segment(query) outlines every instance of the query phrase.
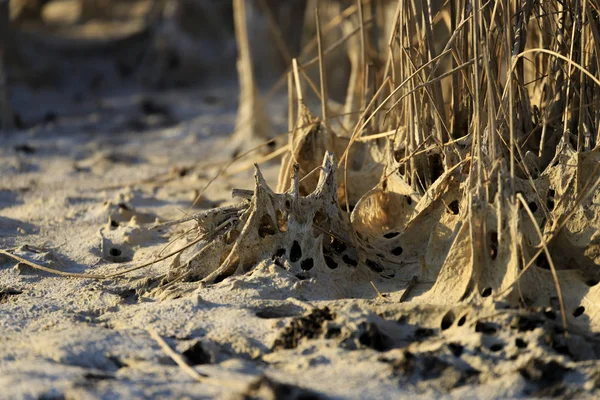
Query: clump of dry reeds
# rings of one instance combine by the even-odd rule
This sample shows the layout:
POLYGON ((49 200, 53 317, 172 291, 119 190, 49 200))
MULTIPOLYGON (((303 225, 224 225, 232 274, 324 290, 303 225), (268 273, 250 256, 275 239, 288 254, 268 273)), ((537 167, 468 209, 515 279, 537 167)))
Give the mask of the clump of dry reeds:
POLYGON ((600 117, 597 105, 600 93, 600 11, 593 1, 552 2, 529 0, 465 1, 386 1, 320 2, 316 14, 317 52, 317 58, 295 60, 289 74, 290 119, 289 152, 284 158, 279 190, 286 190, 295 163, 300 172, 300 193, 309 194, 316 186, 316 178, 310 178, 328 150, 337 155, 340 165, 338 199, 349 220, 354 246, 361 250, 361 266, 388 277, 410 265, 420 264, 422 278, 436 281, 428 295, 431 301, 451 302, 491 296, 527 304, 555 305, 561 309, 565 324, 567 315, 581 316, 584 312, 592 326, 600 263, 598 174, 600 117), (331 50, 342 45, 348 48, 351 71, 343 114, 337 116, 327 94, 327 75, 336 72, 324 67, 331 50), (322 100, 321 117, 314 117, 305 105, 304 88, 309 88, 322 100), (337 28, 341 38, 325 49, 322 28, 337 28), (328 21, 318 15, 333 4, 340 13, 328 21), (306 72, 314 65, 320 65, 320 82, 314 83, 306 72))

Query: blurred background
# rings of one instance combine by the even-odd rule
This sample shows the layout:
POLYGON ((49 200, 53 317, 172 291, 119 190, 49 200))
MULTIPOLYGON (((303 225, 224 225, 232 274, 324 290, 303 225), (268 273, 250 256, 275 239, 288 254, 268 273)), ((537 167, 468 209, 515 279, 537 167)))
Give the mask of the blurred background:
MULTIPOLYGON (((138 92, 166 92, 178 89, 188 90, 199 87, 231 87, 234 95, 237 80, 236 63, 237 53, 232 0, 0 0, 0 53, 3 63, 0 79, 3 102, 9 104, 13 114, 2 118, 4 127, 27 128, 82 114, 102 106, 101 100, 109 93, 138 92)), ((259 88, 270 99, 278 93, 284 97, 287 88, 280 80, 291 64, 291 58, 300 56, 303 45, 310 44, 302 55, 306 61, 316 56, 315 36, 315 8, 320 7, 325 23, 355 2, 306 0, 246 0, 246 17, 253 67, 253 73, 259 88)), ((327 55, 329 98, 343 104, 350 71, 347 50, 343 44, 327 55)), ((343 38, 343 26, 339 25, 325 35, 326 46, 343 38)), ((314 65, 305 72, 318 83, 318 67, 314 65)), ((162 114, 150 104, 142 105, 150 114, 162 114)), ((165 125, 171 117, 162 115, 158 122, 165 125)))

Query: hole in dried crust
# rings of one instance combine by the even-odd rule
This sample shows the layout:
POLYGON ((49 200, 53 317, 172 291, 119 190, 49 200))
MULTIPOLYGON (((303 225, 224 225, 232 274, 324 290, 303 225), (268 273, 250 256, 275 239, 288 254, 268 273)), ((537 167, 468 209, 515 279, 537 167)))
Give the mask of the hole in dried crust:
POLYGON ((21 290, 10 288, 0 288, 0 304, 7 302, 10 297, 13 296, 19 295, 23 293, 21 290))
POLYGON ((120 250, 116 248, 112 248, 109 250, 109 254, 114 257, 117 257, 121 255, 122 254, 121 250, 120 250))
POLYGON ((301 269, 305 271, 307 271, 311 270, 314 266, 314 260, 311 258, 307 258, 301 262, 301 269))
POLYGON ((403 248, 399 246, 392 249, 391 252, 394 256, 400 256, 403 252, 403 248))
POLYGON ((489 233, 489 246, 490 246, 489 250, 490 258, 493 260, 495 260, 497 256, 498 250, 498 236, 497 232, 493 231, 489 233))
POLYGON ((278 258, 283 257, 286 253, 286 249, 284 248, 280 248, 274 253, 273 258, 278 258))
POLYGON ((377 273, 383 272, 383 268, 376 262, 372 260, 368 259, 366 261, 366 266, 367 264, 368 268, 377 273))
POLYGON ((457 326, 463 326, 465 324, 467 316, 467 314, 466 314, 462 316, 457 323, 457 326))
POLYGON ((537 203, 533 201, 532 201, 528 203, 528 206, 532 213, 535 214, 538 208, 537 203))
POLYGON ((435 154, 430 154, 429 158, 431 178, 431 182, 435 182, 439 177, 443 175, 444 171, 444 167, 442 157, 440 154, 433 153, 435 154))
POLYGON ((550 270, 550 265, 545 252, 544 252, 540 254, 536 260, 535 263, 538 267, 548 270, 550 270))
POLYGON ((498 330, 498 326, 497 325, 493 323, 485 322, 478 321, 475 326, 475 332, 481 333, 487 335, 494 335, 496 334, 498 330))
POLYGON ((201 342, 196 342, 196 343, 182 353, 182 354, 186 359, 190 365, 194 365, 209 364, 211 363, 211 357, 209 353, 204 349, 201 342))
POLYGON ((556 313, 551 309, 546 309, 544 312, 544 316, 549 319, 551 320, 555 320, 556 318, 556 313))
POLYGON ((412 198, 410 196, 406 195, 405 197, 406 199, 406 203, 409 205, 413 204, 412 203, 412 198))
POLYGON ((325 215, 320 211, 317 211, 314 216, 313 219, 313 224, 317 225, 318 227, 322 227, 322 226, 326 219, 325 215))
POLYGON ((359 328, 362 332, 359 337, 359 343, 364 346, 371 348, 377 351, 382 352, 389 350, 393 346, 393 341, 389 337, 379 330, 376 324, 372 323, 361 323, 359 328))
POLYGON ((573 311, 572 316, 576 318, 582 315, 585 311, 585 307, 583 306, 579 306, 573 311))
POLYGON ((296 262, 300 260, 302 256, 302 250, 299 243, 296 241, 294 241, 291 248, 290 252, 290 256, 289 260, 292 262, 296 262))
POLYGON ((539 315, 529 315, 531 316, 524 315, 521 316, 517 316, 511 323, 511 328, 516 329, 520 332, 532 331, 533 330, 544 325, 544 322, 539 315))
POLYGON ((399 235, 401 233, 399 232, 391 232, 384 234, 384 238, 389 239, 391 239, 399 235))
POLYGON ((325 255, 324 257, 326 265, 331 269, 336 269, 338 266, 334 259, 329 256, 325 255))
POLYGON ((500 343, 496 343, 492 345, 489 348, 490 351, 495 352, 501 351, 504 347, 504 344, 500 343))
POLYGON ((114 221, 111 217, 110 222, 110 226, 113 227, 119 227, 119 222, 115 220, 114 221))
POLYGON ((290 200, 286 200, 284 204, 284 205, 286 209, 286 210, 290 210, 291 208, 291 202, 290 200))
POLYGON ((451 310, 446 313, 442 319, 441 324, 441 328, 442 330, 446 330, 450 328, 454 322, 455 318, 455 316, 452 310, 451 310))
POLYGON ((277 223, 279 231, 283 233, 287 231, 287 218, 285 214, 279 209, 276 211, 277 223))
POLYGON ((526 348, 528 345, 528 343, 524 340, 521 338, 516 338, 515 341, 516 348, 517 347, 521 349, 526 348))
POLYGON ((449 349, 455 357, 459 357, 462 355, 464 348, 463 346, 458 343, 449 343, 448 346, 449 349))
POLYGON ((448 210, 454 215, 458 215, 459 213, 459 201, 457 200, 453 200, 448 206, 448 210))
POLYGON ((291 317, 296 316, 300 313, 301 308, 297 307, 292 307, 288 304, 282 304, 284 305, 268 307, 256 311, 255 314, 258 318, 265 319, 275 319, 291 317))
POLYGON ((547 206, 548 210, 551 211, 554 209, 555 204, 554 200, 555 194, 555 190, 551 188, 550 187, 548 191, 547 206))
POLYGON ((263 238, 270 235, 274 235, 278 232, 277 231, 273 223, 272 219, 268 214, 264 214, 261 218, 259 224, 258 233, 261 238, 263 238))
POLYGON ((347 255, 344 255, 342 258, 343 261, 347 264, 351 266, 356 267, 358 266, 358 262, 355 260, 351 258, 347 255))
POLYGON ((592 287, 598 284, 600 282, 596 279, 590 279, 585 282, 587 286, 592 287))
POLYGON ((223 281, 227 278, 231 276, 235 273, 236 268, 229 268, 228 270, 222 273, 215 278, 214 283, 219 283, 223 281))
POLYGON ((346 244, 340 240, 332 237, 331 240, 331 246, 335 252, 339 254, 345 251, 347 248, 346 244))
POLYGON ((420 340, 425 339, 432 336, 436 334, 435 330, 428 328, 424 328, 420 327, 415 330, 414 335, 415 339, 420 340))
POLYGON ((482 290, 481 295, 483 297, 488 297, 492 294, 492 290, 491 287, 487 287, 482 290))

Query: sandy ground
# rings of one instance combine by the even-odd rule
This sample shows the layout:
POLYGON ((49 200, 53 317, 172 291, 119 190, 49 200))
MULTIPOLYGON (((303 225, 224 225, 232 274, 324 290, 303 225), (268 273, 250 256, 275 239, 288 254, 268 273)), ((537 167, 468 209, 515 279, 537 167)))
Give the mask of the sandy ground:
MULTIPOLYGON (((143 289, 156 283, 156 278, 169 271, 169 259, 121 278, 100 280, 61 277, 35 270, 8 257, 0 257, 0 398, 78 399, 95 398, 391 398, 443 398, 594 397, 600 380, 596 341, 582 333, 563 343, 557 338, 559 319, 551 310, 514 310, 492 302, 475 307, 436 307, 398 301, 409 283, 400 280, 387 287, 376 283, 385 296, 379 296, 371 286, 357 287, 351 298, 336 299, 324 285, 299 279, 274 263, 263 263, 246 275, 230 277, 213 286, 192 282, 169 294, 155 295, 143 289), (150 332, 156 332, 199 373, 207 376, 198 382, 177 365, 150 332)), ((229 159, 228 139, 234 125, 237 96, 236 84, 221 79, 194 89, 152 91, 116 83, 82 93, 70 87, 31 89, 20 87, 13 95, 25 129, 0 135, 0 247, 30 261, 65 272, 108 274, 151 260, 185 225, 169 230, 148 230, 154 223, 182 217, 196 195, 229 159)), ((252 170, 216 180, 194 211, 232 203, 231 188, 253 188, 252 170)), ((272 101, 269 113, 281 127, 285 120, 285 101, 272 101)), ((276 183, 278 163, 261 166, 269 183, 276 183)), ((94 79, 72 68, 75 81, 94 79)))

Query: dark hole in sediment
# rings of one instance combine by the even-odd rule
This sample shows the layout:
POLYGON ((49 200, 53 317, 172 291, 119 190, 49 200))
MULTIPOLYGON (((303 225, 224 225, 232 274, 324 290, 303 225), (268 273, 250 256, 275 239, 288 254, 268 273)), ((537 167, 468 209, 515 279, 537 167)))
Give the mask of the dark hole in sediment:
POLYGON ((109 254, 114 257, 120 256, 122 254, 121 250, 120 250, 116 248, 112 248, 109 250, 109 254))
POLYGON ((275 235, 277 232, 271 217, 268 214, 264 214, 261 218, 259 224, 258 233, 261 238, 263 238, 270 235, 275 235))
POLYGON ((397 232, 391 232, 384 234, 384 238, 389 239, 391 239, 399 235, 401 233, 397 232))
POLYGON ((547 257, 545 253, 545 252, 539 255, 536 260, 535 263, 538 267, 545 269, 550 270, 550 265, 547 257))
POLYGON ((12 148, 16 151, 14 152, 20 152, 26 154, 33 154, 36 152, 36 148, 27 144, 18 144, 20 145, 16 145, 12 148))
POLYGON ((311 270, 314 266, 314 260, 311 258, 307 258, 301 262, 301 269, 306 271, 311 270))
POLYGON ((448 346, 449 349, 455 357, 459 357, 462 355, 464 348, 463 346, 458 343, 449 343, 448 346))
POLYGON ((556 318, 556 313, 551 309, 546 309, 544 312, 544 316, 549 319, 551 320, 555 320, 556 318))
POLYGON ((492 290, 491 287, 487 287, 482 290, 481 295, 483 297, 488 297, 492 294, 492 290))
POLYGON ((331 246, 334 251, 335 252, 339 254, 345 251, 347 248, 346 244, 342 241, 338 239, 335 238, 331 238, 331 246))
POLYGON ((110 222, 111 227, 119 227, 119 222, 115 220, 111 219, 110 222))
POLYGON ((403 248, 399 246, 392 249, 391 252, 394 256, 400 256, 403 252, 403 248))
POLYGON ((511 328, 516 329, 520 332, 524 332, 533 330, 544 325, 544 321, 540 317, 536 315, 531 315, 529 316, 525 315, 517 316, 511 323, 511 328))
POLYGON ((547 206, 548 210, 551 211, 554 209, 555 204, 554 200, 555 194, 555 190, 551 188, 550 187, 548 191, 547 206))
POLYGON ((481 333, 487 335, 492 335, 496 334, 498 330, 498 326, 494 323, 478 321, 475 326, 475 332, 481 333))
POLYGON ((521 338, 516 338, 515 340, 515 344, 518 348, 522 349, 527 347, 528 345, 528 343, 524 340, 521 338))
POLYGON ((465 324, 467 316, 467 314, 466 314, 462 316, 457 323, 457 326, 463 326, 465 324))
POLYGON ((414 335, 415 339, 419 340, 427 338, 432 336, 435 335, 435 330, 428 328, 417 328, 414 333, 414 335))
POLYGON ((302 250, 299 243, 296 241, 294 241, 291 248, 290 253, 290 258, 289 258, 291 262, 296 262, 300 260, 302 256, 302 250))
POLYGON ((444 173, 444 168, 442 158, 440 154, 431 154, 429 158, 431 177, 431 181, 434 182, 444 173))
POLYGON ((573 311, 572 315, 576 318, 582 315, 585 311, 585 307, 583 306, 579 306, 573 311))
POLYGON ((167 56, 167 65, 169 70, 174 70, 178 69, 181 65, 181 60, 178 54, 177 54, 173 52, 169 52, 167 56))
POLYGON ((492 345, 491 344, 490 349, 489 347, 490 351, 495 352, 501 351, 504 347, 504 344, 500 343, 496 343, 492 345))
POLYGON ((358 262, 354 259, 350 258, 348 255, 344 255, 342 258, 343 261, 347 264, 354 267, 358 266, 358 262))
POLYGON ((538 208, 537 204, 533 201, 532 201, 528 203, 528 206, 532 213, 535 214, 538 208))
POLYGON ((359 328, 362 332, 359 337, 359 341, 362 345, 373 349, 377 351, 381 352, 389 350, 392 346, 393 342, 389 337, 379 330, 376 324, 372 323, 362 323, 359 328))
POLYGON ((207 364, 211 363, 211 358, 209 353, 205 350, 200 342, 197 342, 189 348, 182 353, 182 354, 186 359, 190 365, 196 365, 207 364))
POLYGON ((325 255, 324 257, 326 265, 331 269, 335 269, 339 266, 338 265, 332 257, 325 255))
POLYGON ((286 253, 286 249, 284 248, 280 248, 274 253, 273 258, 273 259, 283 257, 286 253))
POLYGON ((585 282, 587 286, 592 287, 598 284, 600 282, 596 279, 590 279, 585 282))
POLYGON ((277 306, 267 307, 256 311, 255 314, 258 318, 265 319, 274 319, 291 317, 296 316, 301 312, 301 308, 295 307, 291 307, 287 305, 277 306))
POLYGON ((273 345, 273 349, 292 349, 297 347, 301 340, 306 339, 316 339, 324 333, 325 321, 331 321, 335 319, 335 314, 330 311, 328 307, 314 309, 308 314, 294 318, 281 332, 273 345))
POLYGON ((453 200, 448 206, 449 211, 454 215, 458 215, 459 213, 459 201, 457 200, 453 200))
POLYGON ((219 283, 223 281, 227 278, 231 276, 235 273, 235 268, 233 268, 229 270, 222 273, 215 278, 214 283, 219 283))
POLYGON ((6 302, 11 296, 15 296, 19 295, 23 293, 21 290, 10 288, 0 288, 0 304, 6 302))
POLYGON ((453 312, 452 311, 448 311, 444 316, 442 319, 441 324, 441 328, 442 330, 446 330, 451 327, 454 322, 455 318, 455 316, 453 312))
POLYGON ((383 268, 376 262, 372 260, 368 259, 366 261, 366 265, 373 271, 378 273, 383 272, 383 268))
POLYGON ((405 197, 406 199, 406 203, 409 205, 413 204, 412 203, 412 198, 410 196, 406 195, 405 197))
POLYGON ((498 252, 498 236, 497 232, 493 231, 489 233, 489 246, 490 246, 489 250, 490 258, 493 260, 495 260, 497 256, 498 252))

